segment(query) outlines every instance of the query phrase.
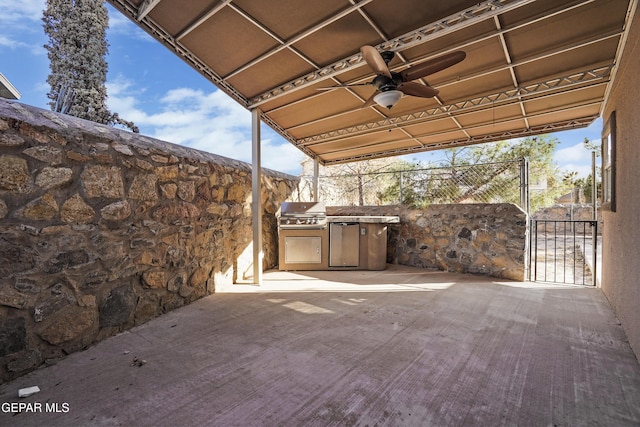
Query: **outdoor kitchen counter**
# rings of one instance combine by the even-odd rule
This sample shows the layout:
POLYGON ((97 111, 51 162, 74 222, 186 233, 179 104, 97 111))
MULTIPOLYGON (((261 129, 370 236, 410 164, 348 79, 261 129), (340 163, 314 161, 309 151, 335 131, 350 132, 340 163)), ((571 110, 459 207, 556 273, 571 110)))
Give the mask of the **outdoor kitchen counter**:
POLYGON ((341 223, 345 222, 358 223, 373 223, 382 224, 399 223, 400 221, 399 216, 327 216, 327 222, 332 223, 341 223))
POLYGON ((346 215, 342 216, 326 216, 328 222, 330 247, 329 254, 329 269, 348 269, 381 270, 386 269, 387 249, 387 229, 389 224, 401 222, 399 216, 391 216, 346 215))

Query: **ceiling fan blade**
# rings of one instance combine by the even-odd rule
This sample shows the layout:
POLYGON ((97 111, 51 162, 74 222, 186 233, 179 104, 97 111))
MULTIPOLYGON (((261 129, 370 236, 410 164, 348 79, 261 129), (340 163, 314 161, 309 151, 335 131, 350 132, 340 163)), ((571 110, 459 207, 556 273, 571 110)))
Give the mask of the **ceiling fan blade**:
POLYGON ((404 94, 418 97, 429 98, 436 96, 439 92, 438 90, 430 86, 414 82, 406 82, 399 85, 398 89, 404 93, 404 94))
POLYGON ((386 63, 379 52, 375 48, 371 46, 365 45, 360 49, 364 59, 371 69, 377 74, 381 74, 391 78, 391 74, 388 67, 386 63))
POLYGON ((458 51, 450 53, 411 67, 405 70, 400 73, 403 81, 406 82, 421 78, 445 69, 458 63, 465 59, 466 55, 465 51, 458 51))
POLYGON ((375 104, 374 98, 378 93, 379 95, 380 91, 376 90, 365 102, 360 108, 363 109, 375 104))

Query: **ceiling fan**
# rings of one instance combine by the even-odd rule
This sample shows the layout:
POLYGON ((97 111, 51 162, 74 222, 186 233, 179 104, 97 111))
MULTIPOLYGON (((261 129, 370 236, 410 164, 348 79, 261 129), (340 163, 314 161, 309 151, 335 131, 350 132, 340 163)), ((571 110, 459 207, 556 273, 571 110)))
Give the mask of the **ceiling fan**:
POLYGON ((329 88, 368 85, 372 85, 377 89, 365 102, 361 108, 366 108, 376 103, 381 106, 391 109, 400 99, 404 95, 428 98, 436 96, 440 91, 430 86, 421 84, 413 81, 453 66, 466 58, 465 51, 456 51, 408 68, 398 73, 389 70, 388 65, 396 53, 390 51, 384 51, 380 53, 377 49, 371 46, 365 45, 360 50, 365 61, 377 75, 371 82, 360 84, 348 84, 336 86, 329 88))

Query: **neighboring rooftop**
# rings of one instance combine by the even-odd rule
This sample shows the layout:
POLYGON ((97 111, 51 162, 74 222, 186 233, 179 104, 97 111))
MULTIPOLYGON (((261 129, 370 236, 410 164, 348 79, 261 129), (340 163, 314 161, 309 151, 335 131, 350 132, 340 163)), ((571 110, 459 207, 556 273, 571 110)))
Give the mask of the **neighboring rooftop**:
POLYGON ((5 98, 12 99, 16 99, 16 100, 21 98, 21 94, 9 81, 1 72, 0 74, 0 97, 5 98))

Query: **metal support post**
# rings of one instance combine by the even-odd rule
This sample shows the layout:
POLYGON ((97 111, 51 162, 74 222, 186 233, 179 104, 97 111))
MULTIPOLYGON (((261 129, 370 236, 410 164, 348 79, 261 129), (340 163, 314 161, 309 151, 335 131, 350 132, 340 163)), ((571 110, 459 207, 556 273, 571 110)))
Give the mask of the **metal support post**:
POLYGON ((262 283, 263 264, 262 223, 261 183, 261 158, 260 135, 260 111, 256 108, 251 111, 252 133, 252 222, 253 244, 253 283, 258 285, 262 283))
POLYGON ((592 150, 592 171, 591 175, 592 179, 591 182, 592 190, 591 194, 592 212, 592 217, 593 221, 597 221, 597 191, 596 168, 596 152, 592 150))
POLYGON ((523 210, 529 214, 530 206, 530 199, 529 176, 529 163, 527 158, 522 158, 520 164, 520 203, 523 210))
POLYGON ((593 268, 592 269, 593 282, 592 283, 595 288, 598 284, 597 279, 597 270, 598 268, 597 263, 598 259, 597 255, 598 249, 598 227, 597 204, 597 191, 596 168, 596 153, 594 150, 592 153, 592 193, 591 197, 592 207, 592 261, 593 268))
POLYGON ((597 288, 598 283, 597 279, 598 269, 598 264, 597 266, 598 259, 597 255, 598 249, 598 235, 597 237, 598 229, 597 224, 598 224, 596 220, 594 220, 591 225, 592 233, 592 285, 597 288))
POLYGON ((319 188, 319 162, 317 158, 313 158, 314 163, 313 182, 313 201, 318 203, 319 199, 319 192, 318 194, 319 188))

